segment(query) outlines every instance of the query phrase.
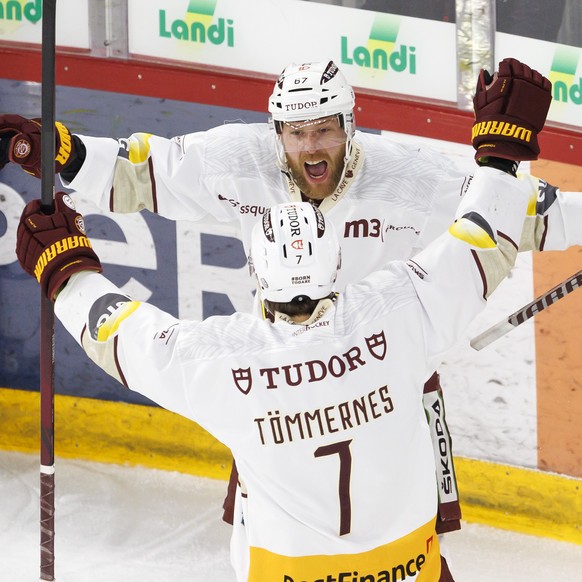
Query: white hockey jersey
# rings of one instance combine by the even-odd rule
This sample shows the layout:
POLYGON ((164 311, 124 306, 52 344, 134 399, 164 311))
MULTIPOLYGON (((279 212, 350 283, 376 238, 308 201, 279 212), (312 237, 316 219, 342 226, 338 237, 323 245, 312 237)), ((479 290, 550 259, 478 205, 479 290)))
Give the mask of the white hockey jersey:
MULTIPOLYGON (((244 248, 248 251, 252 226, 268 207, 284 202, 301 200, 301 194, 290 180, 277 167, 273 131, 265 124, 242 124, 236 123, 171 139, 136 133, 126 140, 80 136, 87 150, 85 162, 74 180, 66 185, 85 194, 103 209, 119 212, 133 212, 146 208, 167 218, 177 220, 212 220, 237 223, 244 248), (126 147, 128 159, 119 155, 121 143, 126 147)), ((334 194, 322 202, 320 209, 333 223, 341 239, 344 267, 338 278, 338 290, 383 266, 387 260, 408 258, 448 228, 471 177, 464 175, 446 158, 426 148, 400 144, 380 135, 356 132, 352 154, 345 177, 334 194)), ((555 250, 582 243, 582 233, 577 225, 582 217, 582 196, 577 193, 563 193, 542 181, 524 175, 530 191, 529 227, 537 236, 527 236, 530 246, 521 245, 522 250, 545 248, 555 250)))
POLYGON ((441 358, 485 304, 485 298, 506 275, 514 262, 529 196, 527 185, 496 170, 479 169, 459 211, 459 221, 410 262, 394 262, 344 290, 334 305, 308 326, 266 322, 250 314, 208 318, 203 322, 181 321, 153 306, 131 301, 103 276, 87 272, 74 275, 55 301, 55 314, 95 362, 130 389, 138 391, 164 407, 197 422, 232 450, 246 490, 243 511, 248 547, 234 558, 239 582, 407 581, 437 582, 440 574, 440 552, 434 528, 437 500, 432 444, 422 402, 422 386, 441 358))

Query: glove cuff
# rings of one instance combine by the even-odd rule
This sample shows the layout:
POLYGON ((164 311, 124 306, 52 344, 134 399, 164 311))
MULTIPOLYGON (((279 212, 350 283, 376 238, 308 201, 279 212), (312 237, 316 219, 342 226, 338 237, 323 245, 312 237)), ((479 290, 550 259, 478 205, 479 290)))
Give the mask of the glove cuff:
POLYGON ((512 160, 503 158, 493 157, 484 156, 477 159, 477 165, 485 167, 489 167, 497 169, 515 177, 517 176, 517 170, 519 166, 519 162, 512 160))
MULTIPOLYGON (((56 294, 69 277, 80 271, 89 270, 101 272, 102 268, 99 258, 93 250, 90 241, 84 234, 72 234, 69 236, 58 238, 51 244, 45 248, 38 258, 31 273, 35 276, 40 285, 43 292, 49 299, 54 300, 56 294)), ((75 220, 76 225, 82 225, 82 217, 78 214, 75 220)))
POLYGON ((492 157, 493 158, 501 158, 513 161, 532 161, 538 159, 539 147, 536 154, 532 149, 516 143, 508 142, 491 143, 487 142, 477 147, 476 153, 474 157, 477 162, 482 158, 492 157))
POLYGON ((73 274, 83 271, 94 271, 99 273, 103 270, 100 261, 96 258, 82 256, 84 257, 74 257, 71 263, 63 266, 46 278, 42 287, 43 292, 50 300, 54 301, 58 293, 61 288, 73 274))

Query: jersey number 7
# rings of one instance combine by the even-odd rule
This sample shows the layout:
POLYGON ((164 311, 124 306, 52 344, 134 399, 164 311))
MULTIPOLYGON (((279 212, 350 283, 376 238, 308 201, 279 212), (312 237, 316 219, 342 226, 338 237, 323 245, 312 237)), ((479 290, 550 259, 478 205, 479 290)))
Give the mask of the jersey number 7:
POLYGON ((340 514, 340 535, 345 535, 351 532, 351 510, 350 485, 352 458, 349 446, 352 439, 320 447, 315 451, 314 455, 316 458, 335 454, 339 455, 340 470, 339 471, 339 492, 340 514))

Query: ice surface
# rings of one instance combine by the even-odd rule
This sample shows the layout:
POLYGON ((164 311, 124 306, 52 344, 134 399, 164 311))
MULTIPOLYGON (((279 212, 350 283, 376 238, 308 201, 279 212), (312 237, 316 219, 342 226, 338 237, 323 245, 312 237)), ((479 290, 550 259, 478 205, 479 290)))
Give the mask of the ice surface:
MULTIPOLYGON (((71 460, 56 459, 55 578, 57 582, 235 582, 228 555, 230 528, 219 519, 226 483, 179 473, 71 460)), ((457 582, 534 582, 564 580, 581 580, 582 547, 473 524, 464 524, 462 531, 447 534, 447 548, 457 582)), ((0 451, 0 582, 29 582, 39 579, 39 462, 36 455, 0 451)))

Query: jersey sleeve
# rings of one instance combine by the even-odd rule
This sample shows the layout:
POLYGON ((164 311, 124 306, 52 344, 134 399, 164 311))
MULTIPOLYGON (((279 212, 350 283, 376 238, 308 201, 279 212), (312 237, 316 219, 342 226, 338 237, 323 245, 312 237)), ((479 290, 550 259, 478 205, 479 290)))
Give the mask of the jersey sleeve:
MULTIPOLYGON (((523 187, 528 189, 529 201, 522 234, 519 243, 519 251, 565 250, 571 246, 582 244, 582 230, 579 226, 582 222, 582 192, 565 192, 542 179, 526 174, 518 174, 518 178, 523 182, 523 187)), ((471 183, 474 175, 465 175, 453 168, 443 173, 435 184, 434 196, 419 238, 418 251, 423 249, 447 229, 461 200, 471 183)))
POLYGON ((104 210, 121 213, 138 212, 145 209, 171 219, 183 219, 198 221, 205 218, 208 213, 197 200, 203 200, 205 193, 201 177, 204 172, 202 139, 190 138, 191 148, 186 158, 183 146, 184 137, 169 139, 145 133, 137 133, 121 140, 79 136, 86 149, 86 158, 74 180, 68 183, 62 179, 65 186, 81 192, 104 210))
POLYGON ((418 245, 416 251, 424 249, 441 234, 446 231, 454 219, 456 211, 464 194, 472 180, 472 176, 464 174, 454 168, 443 175, 442 174, 436 182, 433 196, 427 214, 425 222, 420 233, 418 245))
POLYGON ((527 175, 519 177, 530 186, 530 202, 528 208, 528 215, 526 220, 520 245, 520 250, 564 250, 574 245, 582 245, 582 230, 580 226, 582 222, 582 192, 563 192, 558 188, 539 178, 527 175))
POLYGON ((425 324, 426 347, 429 358, 437 360, 461 337, 469 323, 484 308, 486 300, 506 276, 514 265, 529 200, 529 189, 524 183, 502 172, 489 168, 478 168, 467 192, 457 210, 456 219, 446 232, 441 235, 428 247, 407 262, 409 276, 422 306, 425 324))
POLYGON ((137 391, 167 409, 192 419, 193 415, 187 395, 186 384, 179 361, 177 345, 181 322, 169 314, 149 304, 132 300, 102 275, 85 271, 73 275, 55 302, 55 313, 66 329, 81 346, 92 361, 126 388, 137 391), (128 322, 132 323, 128 329, 123 326, 128 322))
POLYGON ((81 192, 104 210, 125 213, 137 212, 146 209, 172 220, 210 221, 230 222, 237 219, 239 182, 260 177, 262 167, 272 167, 274 151, 268 142, 268 127, 264 124, 228 124, 205 131, 175 137, 170 139, 145 133, 137 133, 120 140, 82 136, 77 136, 85 146, 86 158, 74 179, 70 182, 61 179, 65 186, 81 192))
POLYGON ((453 159, 445 156, 429 147, 417 147, 408 154, 409 161, 405 167, 407 172, 410 171, 413 176, 416 187, 414 198, 417 202, 420 194, 427 199, 421 209, 424 219, 413 254, 425 248, 440 235, 447 230, 454 219, 456 211, 474 175, 466 173, 466 168, 462 169, 456 165, 453 159))
POLYGON ((117 140, 109 138, 98 138, 78 135, 85 148, 85 159, 79 171, 73 180, 69 182, 60 176, 61 182, 65 187, 84 192, 89 196, 96 205, 105 210, 112 210, 110 196, 112 187, 114 170, 120 147, 117 140))

